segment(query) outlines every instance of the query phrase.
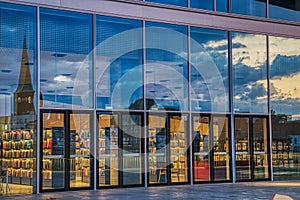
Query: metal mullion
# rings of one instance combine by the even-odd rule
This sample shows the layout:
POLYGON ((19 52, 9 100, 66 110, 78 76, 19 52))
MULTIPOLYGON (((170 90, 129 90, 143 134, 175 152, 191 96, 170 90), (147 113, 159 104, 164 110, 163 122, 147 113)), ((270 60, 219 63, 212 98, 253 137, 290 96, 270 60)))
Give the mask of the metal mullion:
POLYGON ((269 0, 266 0, 266 18, 269 18, 269 0))
POLYGON ((217 0, 213 0, 213 11, 217 11, 217 0))
POLYGON ((230 120, 230 125, 231 131, 230 129, 231 143, 231 153, 230 151, 231 157, 231 166, 232 182, 235 183, 236 181, 236 167, 235 143, 234 124, 234 119, 235 121, 234 115, 233 96, 233 87, 232 64, 232 33, 230 32, 228 32, 228 51, 229 49, 228 56, 228 63, 229 81, 229 92, 230 120))
POLYGON ((40 124, 41 122, 41 117, 39 117, 41 114, 39 101, 40 103, 40 69, 40 38, 40 7, 36 7, 36 18, 37 22, 36 27, 36 31, 37 37, 36 35, 37 44, 36 42, 37 48, 37 59, 36 57, 37 63, 37 68, 36 72, 37 80, 37 112, 36 114, 37 118, 36 139, 37 137, 36 145, 37 143, 36 154, 36 181, 36 193, 39 194, 41 189, 41 181, 40 181, 42 177, 41 171, 42 167, 42 161, 41 157, 42 153, 41 154, 42 146, 42 142, 41 137, 42 131, 40 130, 41 126, 40 124))
POLYGON ((167 167, 166 165, 167 175, 167 180, 166 184, 168 185, 171 184, 171 162, 170 162, 171 160, 170 155, 171 157, 170 146, 170 119, 171 115, 167 113, 166 114, 166 122, 165 126, 166 142, 167 145, 166 150, 166 159, 167 167))
POLYGON ((96 190, 98 186, 98 178, 99 173, 97 173, 98 171, 97 160, 99 155, 98 154, 98 139, 99 135, 97 128, 98 127, 97 124, 98 117, 96 109, 97 107, 96 102, 96 69, 96 54, 97 56, 96 47, 96 16, 97 15, 93 14, 92 19, 92 59, 93 83, 93 109, 93 128, 92 132, 94 136, 94 141, 93 139, 94 147, 94 152, 93 150, 94 158, 93 162, 94 164, 94 170, 93 168, 94 173, 93 175, 94 181, 94 185, 93 189, 96 190))
POLYGON ((253 121, 254 117, 252 116, 248 116, 250 117, 246 117, 249 119, 248 130, 249 128, 248 138, 249 142, 249 146, 248 149, 249 147, 250 159, 250 179, 251 181, 255 180, 254 175, 254 149, 253 140, 254 142, 253 135, 253 121))
POLYGON ((191 53, 191 27, 189 26, 187 27, 188 31, 187 33, 188 35, 188 84, 188 105, 189 109, 188 116, 188 120, 189 146, 189 151, 187 155, 189 158, 189 177, 190 183, 192 186, 194 181, 193 166, 193 136, 192 131, 193 133, 192 124, 192 113, 191 94, 191 53))
POLYGON ((208 120, 209 126, 209 137, 210 153, 209 154, 210 158, 209 160, 210 164, 209 162, 210 170, 210 180, 208 181, 213 182, 215 178, 214 176, 214 172, 213 174, 214 170, 214 136, 213 132, 214 134, 213 125, 213 117, 212 115, 208 115, 210 116, 206 116, 210 119, 208 120))
POLYGON ((122 124, 119 127, 119 131, 120 133, 118 135, 118 146, 119 144, 118 153, 118 187, 123 187, 123 155, 123 131, 121 127, 125 126, 123 124, 123 117, 122 113, 119 112, 117 115, 118 117, 118 123, 119 125, 122 124))
POLYGON ((148 145, 148 135, 147 131, 148 126, 145 125, 149 124, 147 122, 147 113, 146 108, 147 110, 146 93, 146 50, 146 36, 145 34, 146 30, 145 26, 145 21, 143 21, 142 24, 142 62, 143 70, 142 68, 143 76, 143 94, 144 104, 143 106, 144 126, 143 132, 144 136, 143 140, 144 142, 144 183, 144 187, 148 188, 148 151, 147 153, 148 145))
POLYGON ((272 144, 272 120, 271 101, 271 94, 270 90, 271 86, 270 73, 270 50, 269 46, 270 42, 269 40, 269 36, 267 34, 266 38, 267 64, 267 83, 268 87, 267 91, 268 101, 268 135, 268 140, 269 142, 268 147, 269 159, 269 168, 270 172, 269 173, 271 181, 274 181, 273 168, 273 164, 272 159, 273 161, 272 144))

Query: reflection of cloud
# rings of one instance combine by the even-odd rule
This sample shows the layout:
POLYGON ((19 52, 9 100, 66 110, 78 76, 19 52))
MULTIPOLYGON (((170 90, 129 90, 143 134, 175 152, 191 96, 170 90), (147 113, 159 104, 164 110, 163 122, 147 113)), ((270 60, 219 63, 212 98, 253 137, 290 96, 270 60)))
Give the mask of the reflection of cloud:
POLYGON ((280 55, 283 56, 299 56, 300 54, 300 39, 287 38, 279 37, 271 37, 269 38, 270 50, 270 55, 269 57, 270 61, 270 65, 272 65, 276 57, 280 55))
POLYGON ((271 95, 272 99, 278 99, 285 100, 289 98, 300 98, 300 77, 300 73, 298 73, 292 76, 286 76, 276 79, 272 79, 271 82, 271 89, 272 94, 271 95))
POLYGON ((235 33, 233 39, 232 38, 233 48, 232 52, 233 54, 232 58, 232 62, 235 66, 235 64, 241 63, 250 67, 255 67, 253 68, 259 67, 265 64, 266 60, 266 36, 262 35, 244 34, 235 33))
POLYGON ((55 77, 54 80, 60 82, 72 82, 72 79, 70 77, 62 76, 64 75, 59 75, 55 77))
MULTIPOLYGON (((291 38, 274 37, 270 37, 270 66, 271 88, 270 88, 272 104, 274 105, 278 103, 277 107, 279 110, 279 104, 285 105, 289 104, 287 102, 291 103, 293 106, 300 102, 300 86, 300 50, 299 48, 300 44, 300 40, 291 38), (295 102, 289 102, 290 101, 297 101, 295 102)), ((272 109, 276 109, 273 106, 272 109)), ((280 112, 285 112, 277 110, 280 112)), ((286 112, 291 112, 290 110, 286 112)))

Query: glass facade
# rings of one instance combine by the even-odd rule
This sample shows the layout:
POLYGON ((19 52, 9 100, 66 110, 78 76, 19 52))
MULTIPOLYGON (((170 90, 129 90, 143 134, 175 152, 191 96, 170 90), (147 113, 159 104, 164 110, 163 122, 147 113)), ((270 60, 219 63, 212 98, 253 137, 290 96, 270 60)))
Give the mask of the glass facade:
POLYGON ((270 61, 270 79, 271 91, 270 98, 272 122, 272 142, 273 160, 274 180, 299 180, 299 173, 300 169, 299 158, 300 146, 299 144, 300 140, 299 136, 300 132, 299 118, 300 108, 299 85, 300 81, 299 77, 300 73, 300 53, 299 49, 300 39, 287 38, 281 37, 270 37, 269 41, 270 47, 270 53, 269 57, 270 61), (286 48, 280 48, 284 46, 286 48))
POLYGON ((40 85, 41 85, 40 92, 41 106, 48 108, 90 108, 93 106, 92 91, 93 86, 92 79, 92 62, 90 53, 92 49, 92 31, 91 27, 92 23, 92 15, 48 9, 41 8, 40 15, 41 58, 40 85))
POLYGON ((300 2, 296 0, 288 0, 290 1, 282 0, 269 0, 269 16, 270 18, 287 20, 291 21, 295 21, 299 22, 300 20, 300 2))
POLYGON ((191 110, 205 112, 229 112, 229 97, 228 93, 229 91, 228 56, 228 33, 224 31, 215 30, 191 27, 190 31, 191 43, 190 42, 191 53, 190 57, 191 61, 191 67, 190 71, 191 75, 190 81, 191 89, 191 110))
MULTIPOLYGON (((59 9, 35 3, 30 6, 0 3, 0 173, 6 175, 4 185, 9 195, 19 194, 80 189, 99 189, 117 187, 188 184, 194 183, 269 180, 299 180, 299 118, 299 66, 300 60, 299 39, 278 36, 284 34, 292 37, 300 33, 287 33, 280 24, 261 18, 259 22, 249 19, 239 19, 234 15, 223 13, 207 14, 193 11, 192 16, 206 16, 208 20, 215 20, 211 28, 187 18, 176 24, 167 12, 153 18, 135 17, 113 12, 104 16, 99 14, 101 8, 91 8, 91 15, 82 8, 74 10, 76 5, 59 9), (253 32, 236 24, 219 25, 229 17, 253 26, 253 32), (270 37, 269 28, 278 28, 270 37), (269 27, 264 31, 263 22, 269 27)), ((231 2, 234 13, 261 17, 266 17, 266 1, 194 1, 161 1, 156 3, 178 5, 227 12, 231 2)), ((183 16, 188 13, 188 9, 157 4, 140 2, 131 6, 145 6, 151 11, 166 9, 183 16)), ((297 30, 297 22, 283 26, 289 30, 297 30)), ((125 2, 106 2, 110 4, 128 5, 125 2)))
POLYGON ((185 111, 188 110, 188 62, 187 47, 188 43, 187 36, 187 27, 174 25, 146 22, 145 39, 146 62, 145 71, 146 77, 145 81, 146 89, 146 99, 147 109, 152 110, 185 111))
MULTIPOLYGON (((37 118, 36 116, 38 107, 37 102, 37 76, 36 72, 37 68, 36 27, 36 8, 18 5, 0 3, 0 80, 0 133, 1 145, 0 149, 1 153, 1 160, 0 165, 1 175, 7 177, 6 185, 1 183, 3 192, 11 192, 7 184, 23 184, 22 193, 32 193, 36 191, 36 183, 37 175, 36 171, 37 133, 37 118)), ((12 195, 18 192, 11 190, 12 195)))
POLYGON ((142 22, 140 21, 101 16, 97 16, 96 23, 96 50, 97 54, 96 59, 96 102, 97 108, 110 110, 113 109, 133 109, 138 110, 143 109, 143 104, 141 100, 143 99, 142 50, 142 22))
POLYGON ((266 0, 258 0, 260 1, 254 0, 231 0, 232 7, 231 9, 232 13, 240 14, 245 15, 260 17, 266 17, 266 8, 267 8, 266 4, 266 0))
POLYGON ((180 6, 187 7, 188 1, 189 0, 146 0, 146 1, 158 3, 165 4, 180 6))
POLYGON ((203 1, 195 0, 190 0, 190 7, 192 8, 196 8, 208 10, 214 10, 214 0, 201 0, 203 1))
POLYGON ((267 94, 268 90, 267 81, 267 71, 266 36, 243 33, 232 33, 232 64, 233 86, 233 101, 234 111, 237 113, 268 113, 268 101, 267 94))

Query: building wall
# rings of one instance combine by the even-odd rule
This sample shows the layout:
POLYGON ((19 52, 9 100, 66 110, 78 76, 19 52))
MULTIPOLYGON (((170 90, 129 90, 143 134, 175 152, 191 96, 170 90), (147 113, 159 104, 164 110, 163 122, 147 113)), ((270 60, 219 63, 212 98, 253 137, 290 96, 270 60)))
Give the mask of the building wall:
MULTIPOLYGON (((10 167, 15 182, 31 186, 25 192, 33 193, 41 190, 37 186, 46 185, 41 179, 45 170, 37 167, 42 158, 40 128, 51 127, 48 123, 43 124, 48 110, 68 111, 72 110, 94 112, 115 113, 122 115, 119 124, 125 124, 126 115, 120 114, 129 111, 138 113, 135 118, 141 117, 139 124, 147 124, 147 120, 157 119, 156 115, 162 115, 170 121, 164 125, 153 125, 152 129, 166 129, 168 134, 173 130, 186 133, 185 142, 192 141, 194 132, 207 132, 210 146, 203 157, 201 152, 195 152, 199 145, 204 145, 204 139, 187 151, 183 162, 185 166, 184 178, 178 178, 178 182, 186 182, 225 181, 267 179, 282 180, 299 179, 298 148, 296 142, 299 119, 292 116, 299 115, 299 55, 300 27, 297 21, 299 13, 294 6, 285 7, 275 2, 268 5, 262 1, 234 1, 230 2, 210 1, 204 5, 196 5, 194 1, 186 2, 180 0, 176 3, 167 1, 157 4, 153 2, 131 1, 84 1, 74 0, 44 1, 40 0, 30 1, 7 1, 0 2, 1 28, 1 65, 0 102, 1 129, 3 141, 8 142, 17 130, 29 136, 23 139, 27 146, 18 150, 28 152, 28 167, 23 173, 15 167, 10 167), (264 147, 258 148, 269 156, 272 150, 273 161, 262 155, 262 167, 258 169, 254 168, 253 176, 245 177, 241 175, 246 171, 251 171, 252 167, 244 169, 239 160, 241 153, 237 154, 239 141, 234 140, 248 131, 248 143, 254 159, 255 148, 249 141, 256 141, 254 137, 257 127, 264 131, 257 133, 265 140, 258 142, 264 147), (20 115, 16 110, 16 103, 33 104, 34 109, 20 115), (198 168, 207 158, 211 166, 204 176, 196 176, 198 168), (217 160, 225 152, 222 174, 216 172, 217 160), (293 14, 288 20, 277 9, 293 14), (171 123, 177 123, 186 128, 170 128, 171 123), (25 86, 29 76, 32 82, 32 87, 25 86), (224 152, 213 148, 221 143, 224 152), (181 116, 180 120, 173 118, 170 113, 181 116), (25 75, 21 71, 26 68, 31 72, 25 75), (240 167, 242 173, 237 173, 236 166, 240 167), (205 124, 211 128, 204 131, 205 124), (198 117, 205 114, 208 119, 198 117), (34 94, 34 100, 28 97, 34 94), (213 127, 213 123, 222 125, 213 127), (42 119, 40 113, 44 113, 42 119)), ((149 149, 148 140, 139 137, 140 145, 128 151, 139 153, 139 173, 148 172, 149 167, 145 167, 150 158, 141 154, 149 149)), ((9 153, 13 147, 2 147, 2 163, 15 162, 17 157, 10 157, 9 153)), ((134 178, 136 184, 150 184, 146 173, 134 178)), ((132 174, 127 171, 116 185, 127 184, 132 174)), ((90 131, 97 135, 95 115, 89 122, 90 131)), ((138 134, 151 135, 151 130, 140 127, 138 134)), ((97 181, 91 181, 88 186, 98 188, 97 181)), ((119 136, 126 141, 133 141, 131 136, 119 136)), ((246 161, 253 164, 258 161, 248 157, 246 161)), ((97 151, 90 148, 91 154, 97 151)), ((174 171, 174 162, 170 173, 174 171)), ((170 134, 168 141, 172 139, 170 134)))

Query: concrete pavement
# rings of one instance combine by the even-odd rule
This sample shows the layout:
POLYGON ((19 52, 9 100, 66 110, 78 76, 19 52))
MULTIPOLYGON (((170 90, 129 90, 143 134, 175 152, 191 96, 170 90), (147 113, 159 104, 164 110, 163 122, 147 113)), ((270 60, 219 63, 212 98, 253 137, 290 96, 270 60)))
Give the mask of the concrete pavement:
POLYGON ((51 192, 39 194, 16 196, 12 197, 4 196, 0 196, 0 199, 11 200, 34 200, 38 199, 47 200, 77 200, 75 199, 90 200, 96 199, 105 200, 126 200, 147 199, 156 200, 195 199, 215 200, 216 199, 243 200, 270 200, 276 194, 280 195, 276 195, 282 198, 286 195, 296 200, 300 200, 300 182, 270 182, 265 182, 221 183, 207 184, 185 185, 171 186, 148 187, 148 188, 141 187, 137 188, 102 189, 94 190, 73 191, 63 192, 51 192))

